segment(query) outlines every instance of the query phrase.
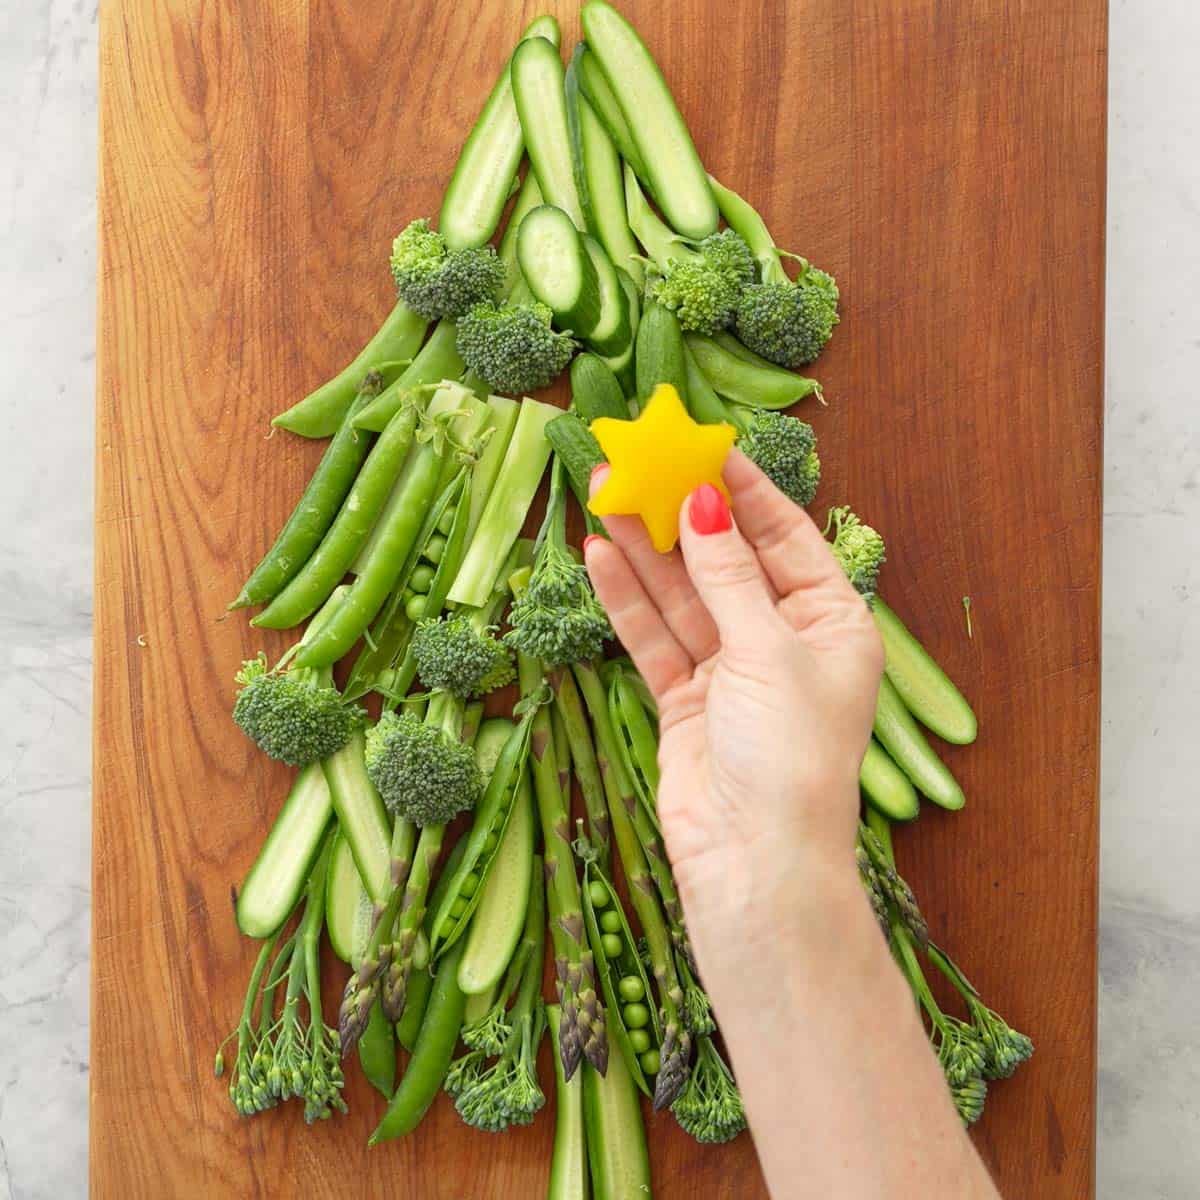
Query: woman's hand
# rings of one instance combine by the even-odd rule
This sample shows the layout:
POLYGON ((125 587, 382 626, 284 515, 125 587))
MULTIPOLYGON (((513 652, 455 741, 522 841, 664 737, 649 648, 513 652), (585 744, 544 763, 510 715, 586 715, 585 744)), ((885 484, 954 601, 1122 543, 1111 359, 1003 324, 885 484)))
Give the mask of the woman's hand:
POLYGON ((867 606, 846 580, 817 527, 742 454, 734 450, 723 473, 732 498, 732 513, 717 489, 707 484, 690 497, 681 516, 681 548, 665 556, 655 552, 638 517, 607 518, 612 541, 589 539, 584 548, 590 576, 618 634, 658 701, 661 721, 659 815, 685 904, 744 907, 775 898, 774 890, 802 864, 851 873, 858 808, 858 771, 870 732, 883 660, 882 646, 867 606))

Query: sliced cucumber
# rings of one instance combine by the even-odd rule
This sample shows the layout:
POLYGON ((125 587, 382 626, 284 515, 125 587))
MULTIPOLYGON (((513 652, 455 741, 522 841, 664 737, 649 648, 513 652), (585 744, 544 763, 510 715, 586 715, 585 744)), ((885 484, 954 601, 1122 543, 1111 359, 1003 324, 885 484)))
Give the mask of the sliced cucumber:
POLYGON ((544 200, 534 172, 529 170, 510 213, 505 229, 498 246, 497 253, 505 268, 504 295, 509 298, 518 286, 524 284, 517 258, 517 237, 521 223, 526 215, 535 208, 543 204, 544 200))
POLYGON ((874 725, 875 736, 920 793, 947 810, 960 810, 965 804, 964 793, 954 777, 929 744, 889 678, 885 675, 881 682, 874 725))
POLYGON ((647 172, 619 103, 595 55, 587 50, 584 42, 585 50, 578 60, 578 78, 581 89, 623 159, 630 164, 641 180, 646 181, 647 172))
POLYGON ((362 883, 349 843, 339 829, 332 849, 326 892, 326 924, 331 945, 337 957, 347 964, 356 963, 369 939, 373 920, 374 906, 362 883))
POLYGON ((470 995, 488 991, 503 975, 521 935, 530 893, 534 835, 533 799, 527 774, 523 770, 513 808, 498 851, 482 886, 482 892, 467 934, 467 945, 459 966, 458 983, 463 992, 470 995))
POLYGON ((968 701, 897 615, 882 599, 876 597, 873 607, 874 617, 885 646, 887 676, 911 713, 930 730, 952 744, 971 744, 977 736, 977 719, 968 701))
POLYGON ((361 732, 354 735, 340 751, 326 759, 322 764, 342 836, 350 846, 361 878, 372 900, 380 904, 385 903, 390 892, 391 828, 382 800, 367 774, 364 760, 365 738, 361 732))
POLYGON ((651 1195, 650 1166, 644 1125, 638 1092, 623 1055, 610 1053, 606 1075, 602 1076, 586 1061, 582 1064, 583 1078, 583 1103, 588 1161, 595 1200, 628 1200, 651 1195))
MULTIPOLYGON (((453 175, 445 192, 438 225, 439 231, 452 249, 481 246, 491 238, 499 223, 524 151, 522 128, 513 97, 511 58, 494 87, 460 153, 453 175)), ((556 47, 560 38, 559 24, 551 15, 537 17, 525 30, 521 41, 536 38, 556 47)))
POLYGON ((596 273, 600 305, 599 317, 591 332, 584 337, 591 349, 602 355, 618 354, 628 347, 632 340, 628 300, 616 269, 600 242, 589 235, 583 235, 582 242, 596 273))
POLYGON ((644 272, 637 245, 630 230, 625 207, 621 161, 616 147, 580 86, 579 77, 581 60, 586 56, 586 46, 579 43, 566 72, 566 98, 574 172, 588 230, 602 245, 613 263, 627 271, 639 286, 644 285, 644 272))
POLYGON ((256 938, 267 938, 284 923, 298 902, 332 815, 332 800, 320 763, 312 763, 300 771, 255 861, 245 879, 237 899, 237 924, 243 933, 256 938))
POLYGON ((916 818, 919 813, 919 798, 909 779, 876 740, 872 739, 868 743, 867 750, 860 768, 860 785, 870 804, 892 820, 907 821, 916 818))
POLYGON ((698 240, 716 231, 719 219, 718 207, 706 173, 686 125, 655 60, 631 24, 605 0, 592 0, 583 7, 581 18, 590 53, 594 53, 615 95, 644 165, 651 189, 672 229, 684 236, 698 240))
POLYGON ((514 95, 528 155, 545 201, 564 210, 580 231, 585 228, 584 215, 573 172, 564 87, 564 70, 557 47, 544 38, 531 38, 521 43, 513 55, 511 71, 514 95))
MULTIPOLYGON (((588 1174, 586 1141, 583 1113, 583 1077, 578 1071, 569 1082, 565 1077, 561 1055, 555 1051, 552 1055, 556 1081, 555 1100, 556 1128, 546 1200, 587 1200, 590 1192, 588 1174)), ((560 1038, 561 1009, 556 1005, 547 1005, 545 1009, 551 1046, 558 1047, 560 1038)))
POLYGON ((586 337, 592 333, 601 317, 600 289, 593 257, 585 247, 579 231, 566 211, 552 205, 543 205, 532 210, 522 221, 517 238, 517 255, 523 276, 535 298, 553 310, 558 326, 580 337, 586 337))
POLYGON ((624 350, 609 356, 600 356, 616 377, 625 395, 632 398, 636 391, 635 358, 637 334, 640 326, 641 308, 641 292, 627 272, 618 269, 618 276, 627 301, 631 335, 630 343, 624 350))

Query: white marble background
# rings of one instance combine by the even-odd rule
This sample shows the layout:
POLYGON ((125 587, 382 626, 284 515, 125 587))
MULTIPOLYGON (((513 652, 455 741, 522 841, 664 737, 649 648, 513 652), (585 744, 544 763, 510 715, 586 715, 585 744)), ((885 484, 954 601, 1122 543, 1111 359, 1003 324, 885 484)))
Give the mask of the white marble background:
MULTIPOLYGON (((1200 740, 1193 726, 1200 711, 1200 575, 1194 561, 1200 523, 1200 146, 1199 6, 1195 0, 1112 0, 1106 478, 1099 1194, 1104 1200, 1189 1200, 1200 1193, 1200 889, 1195 853, 1200 841, 1200 740)), ((60 1200, 85 1194, 87 1137, 91 546, 95 276, 96 0, 7 0, 0 15, 0 229, 0 514, 0 910, 0 1200, 60 1200)))

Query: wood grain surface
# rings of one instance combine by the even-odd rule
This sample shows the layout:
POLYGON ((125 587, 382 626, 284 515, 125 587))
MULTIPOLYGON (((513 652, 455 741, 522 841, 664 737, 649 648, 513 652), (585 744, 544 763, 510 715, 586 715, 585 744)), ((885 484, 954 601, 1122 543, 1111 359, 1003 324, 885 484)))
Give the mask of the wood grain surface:
MULTIPOLYGON (((102 6, 91 1152, 95 1197, 392 1196, 447 1200, 539 1197, 545 1185, 553 1121, 497 1139, 463 1127, 444 1099, 415 1137, 367 1151, 380 1104, 353 1070, 349 1116, 306 1130, 295 1106, 243 1122, 212 1075, 213 1050, 234 1022, 254 948, 236 930, 230 901, 287 788, 288 773, 250 750, 228 719, 235 665, 259 646, 243 615, 220 615, 292 505, 322 447, 267 430, 269 418, 349 359, 390 306, 389 239, 412 216, 435 212, 460 144, 519 29, 540 7, 558 12, 568 47, 579 34, 574 3, 299 0, 106 0, 102 6)), ((970 798, 961 815, 927 809, 898 848, 935 931, 994 1005, 1035 1038, 1039 1052, 1014 1080, 994 1086, 976 1141, 1009 1198, 1068 1200, 1091 1195, 1094 1127, 1100 500, 1106 37, 1104 0, 683 0, 624 4, 661 61, 709 168, 757 202, 781 241, 836 273, 844 291, 844 320, 818 370, 831 404, 804 412, 818 428, 825 471, 821 501, 849 500, 890 538, 885 593, 977 705, 982 733, 976 746, 946 751, 970 798), (975 639, 966 639, 960 597, 972 595, 975 639)), ((748 1136, 728 1148, 698 1148, 666 1116, 649 1120, 657 1196, 753 1199, 765 1195, 748 1136)), ((797 1081, 795 1120, 823 1101, 797 1081)))

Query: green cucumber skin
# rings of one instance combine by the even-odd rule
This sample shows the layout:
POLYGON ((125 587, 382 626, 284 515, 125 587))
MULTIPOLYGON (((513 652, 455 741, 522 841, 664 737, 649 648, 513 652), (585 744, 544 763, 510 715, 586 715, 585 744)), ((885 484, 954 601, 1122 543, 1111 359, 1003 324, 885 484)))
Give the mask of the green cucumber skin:
POLYGON ((651 189, 672 229, 687 238, 700 239, 716 231, 719 220, 718 206, 694 143, 657 63, 630 23, 603 0, 592 0, 582 8, 581 20, 590 55, 594 54, 617 99, 650 179, 651 189))
POLYGON ((650 302, 645 307, 639 327, 636 345, 636 367, 637 395, 644 401, 657 385, 665 383, 674 386, 686 408, 688 400, 687 376, 683 338, 677 318, 671 311, 656 303, 650 302))
POLYGON ((238 895, 236 915, 239 930, 255 939, 268 937, 286 921, 298 902, 320 847, 332 814, 332 800, 320 763, 312 763, 300 771, 254 863, 248 872, 238 895))
POLYGON ((621 354, 609 356, 600 356, 602 360, 613 372, 627 398, 632 399, 636 396, 636 379, 635 360, 636 341, 641 319, 641 292, 628 273, 618 267, 618 276, 627 299, 631 331, 631 339, 628 347, 621 354))
POLYGON ((585 52, 578 58, 578 77, 581 92, 588 100, 623 160, 629 163, 639 178, 648 187, 647 172, 618 101, 595 55, 587 51, 584 41, 585 52))
POLYGON ((969 703, 947 675, 896 614, 881 598, 876 597, 872 608, 876 624, 884 643, 887 675, 911 713, 931 731, 951 744, 968 745, 975 741, 978 730, 977 718, 969 703))
POLYGON ((583 422, 589 423, 599 417, 607 417, 620 420, 629 418, 628 406, 616 376, 603 358, 585 352, 574 359, 570 368, 572 403, 583 422))
POLYGON ((542 205, 528 213, 521 224, 517 240, 517 251, 523 277, 535 297, 552 309, 559 327, 582 337, 589 335, 601 319, 601 293, 595 265, 570 217, 562 209, 552 205, 542 205), (546 244, 551 237, 558 240, 557 254, 575 260, 569 265, 577 274, 577 284, 572 297, 556 294, 544 256, 546 244))
POLYGON ((349 844, 339 828, 336 834, 331 856, 326 888, 326 926, 331 946, 339 959, 349 965, 355 962, 365 946, 369 937, 373 911, 373 905, 362 882, 349 844))
MULTIPOLYGON (((513 95, 510 58, 486 102, 460 153, 455 169, 445 193, 438 222, 439 231, 452 249, 482 246, 492 237, 501 219, 512 181, 518 170, 524 151, 524 141, 513 95)), ((557 46, 560 40, 559 25, 552 16, 540 16, 525 29, 521 41, 538 36, 557 46)))
POLYGON ((593 265, 597 279, 600 314, 597 322, 585 339, 590 349, 601 355, 619 353, 631 344, 632 332, 627 298, 616 269, 604 248, 598 240, 586 234, 582 237, 583 246, 593 265))
POLYGON ((911 782, 900 767, 896 765, 880 744, 871 738, 868 744, 860 770, 860 786, 869 803, 891 820, 908 821, 915 819, 919 814, 919 798, 911 782))
POLYGON ((650 1165, 644 1125, 638 1093, 621 1054, 610 1054, 606 1076, 601 1077, 587 1061, 582 1064, 584 1118, 593 1200, 631 1200, 652 1195, 650 1165))
POLYGON ((965 803, 965 795, 949 770, 930 746, 886 674, 881 681, 874 725, 875 736, 920 793, 943 808, 953 811, 961 809, 965 803))
POLYGON ((390 889, 391 852, 390 847, 391 828, 382 800, 366 772, 364 756, 366 737, 360 732, 354 735, 343 749, 323 762, 323 769, 342 837, 350 846, 361 879, 372 901, 379 904, 385 903, 390 889))

